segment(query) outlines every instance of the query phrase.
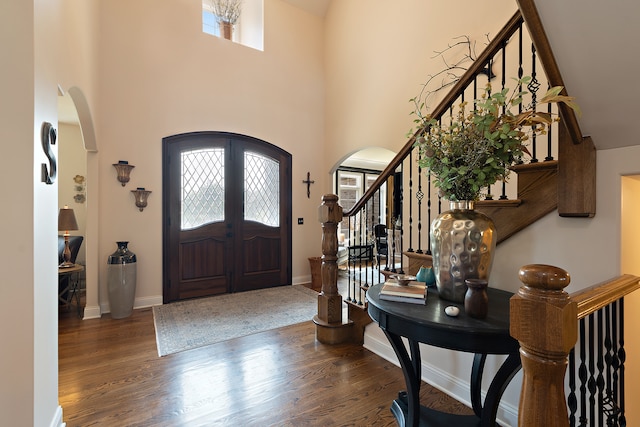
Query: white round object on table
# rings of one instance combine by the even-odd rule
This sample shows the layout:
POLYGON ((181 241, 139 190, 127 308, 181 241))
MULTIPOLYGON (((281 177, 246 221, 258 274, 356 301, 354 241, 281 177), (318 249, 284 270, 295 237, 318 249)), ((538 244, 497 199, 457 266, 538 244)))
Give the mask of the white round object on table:
POLYGON ((454 306, 447 306, 444 311, 445 311, 445 314, 451 317, 456 317, 458 316, 460 311, 458 307, 454 306))

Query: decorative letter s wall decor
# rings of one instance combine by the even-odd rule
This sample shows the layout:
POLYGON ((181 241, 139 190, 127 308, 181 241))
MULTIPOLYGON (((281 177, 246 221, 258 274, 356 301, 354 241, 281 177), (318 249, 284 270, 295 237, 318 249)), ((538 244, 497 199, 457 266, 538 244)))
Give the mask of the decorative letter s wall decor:
POLYGON ((49 161, 49 168, 46 163, 42 163, 41 168, 41 181, 49 185, 54 183, 57 173, 57 160, 53 151, 50 145, 55 145, 57 136, 56 131, 52 124, 48 122, 43 122, 41 133, 41 137, 42 147, 45 154, 49 161))

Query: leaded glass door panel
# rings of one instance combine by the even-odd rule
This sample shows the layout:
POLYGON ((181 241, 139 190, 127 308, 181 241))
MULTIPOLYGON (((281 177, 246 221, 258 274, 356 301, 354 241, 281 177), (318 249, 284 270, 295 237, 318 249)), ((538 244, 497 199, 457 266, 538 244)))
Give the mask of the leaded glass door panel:
POLYGON ((212 132, 199 132, 163 138, 163 184, 164 248, 164 302, 196 297, 291 284, 291 158, 289 154, 266 142, 242 135, 212 132))

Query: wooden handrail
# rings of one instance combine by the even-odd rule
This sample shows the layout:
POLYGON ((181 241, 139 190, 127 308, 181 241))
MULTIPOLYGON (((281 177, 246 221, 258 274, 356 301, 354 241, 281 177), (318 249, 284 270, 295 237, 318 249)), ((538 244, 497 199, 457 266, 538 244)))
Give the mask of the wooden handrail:
POLYGON ((640 278, 636 276, 625 274, 571 294, 571 300, 577 304, 577 313, 578 319, 584 318, 617 300, 640 288, 640 278))
MULTIPOLYGON (((447 112, 451 106, 464 90, 483 69, 490 58, 497 54, 504 44, 520 27, 523 22, 528 26, 530 35, 538 56, 544 67, 545 73, 551 86, 564 86, 563 95, 568 93, 554 55, 540 19, 534 0, 518 0, 519 9, 493 39, 433 111, 431 116, 437 119, 447 112)), ((412 150, 419 131, 415 132, 370 187, 350 210, 344 212, 345 217, 351 216, 358 212, 401 164, 412 150)), ((558 106, 563 125, 566 129, 570 139, 575 144, 581 144, 585 140, 580 129, 574 110, 560 102, 558 106)))
POLYGON ((520 279, 523 285, 511 301, 511 335, 519 341, 523 370, 523 384, 520 399, 518 421, 519 427, 549 426, 564 427, 569 425, 568 415, 564 390, 564 380, 568 356, 577 341, 578 321, 618 300, 640 288, 640 277, 625 274, 600 283, 569 295, 563 290, 570 282, 570 274, 559 268, 546 265, 527 265, 520 269, 520 279))
MULTIPOLYGON (((535 0, 517 0, 519 8, 525 23, 529 29, 530 35, 537 54, 544 66, 544 70, 550 85, 553 87, 558 86, 564 86, 563 94, 567 94, 566 86, 564 82, 548 39, 535 4, 535 0)), ((563 103, 559 103, 559 113, 564 124, 574 144, 579 144, 583 142, 583 136, 579 126, 575 112, 563 103)))

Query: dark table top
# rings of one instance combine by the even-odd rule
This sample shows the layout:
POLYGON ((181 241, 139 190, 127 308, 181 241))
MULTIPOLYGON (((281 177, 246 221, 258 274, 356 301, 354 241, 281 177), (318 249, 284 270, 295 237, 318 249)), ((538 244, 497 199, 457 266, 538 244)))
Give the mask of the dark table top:
POLYGON ((379 295, 382 284, 371 286, 367 292, 368 311, 373 320, 377 322, 383 330, 415 341, 448 349, 474 353, 497 354, 507 354, 517 352, 520 344, 509 334, 509 301, 513 294, 509 292, 488 287, 489 310, 486 319, 473 319, 464 312, 464 304, 456 303, 439 299, 436 289, 429 289, 426 305, 380 300, 379 295), (449 306, 456 306, 461 310, 457 317, 446 316, 445 308, 449 306))

